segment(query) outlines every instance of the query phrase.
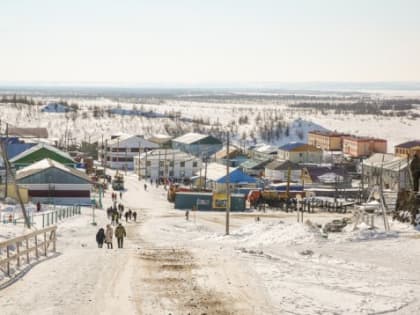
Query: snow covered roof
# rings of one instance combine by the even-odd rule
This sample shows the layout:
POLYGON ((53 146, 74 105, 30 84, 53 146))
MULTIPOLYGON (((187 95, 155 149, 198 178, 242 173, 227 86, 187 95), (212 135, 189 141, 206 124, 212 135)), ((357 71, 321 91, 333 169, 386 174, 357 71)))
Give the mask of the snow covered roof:
MULTIPOLYGON (((226 165, 221 164, 217 163, 209 163, 207 166, 207 179, 209 180, 216 181, 226 175, 226 165)), ((230 173, 236 170, 236 168, 232 168, 232 166, 229 170, 230 173)), ((204 169, 202 172, 202 176, 204 176, 204 169)))
POLYGON ((125 134, 108 141, 108 146, 112 147, 131 148, 138 148, 139 146, 143 148, 159 148, 159 145, 150 141, 146 140, 143 135, 131 135, 125 134))
POLYGON ((75 162, 73 158, 67 153, 47 144, 41 143, 38 144, 30 148, 15 156, 14 158, 10 159, 11 164, 12 163, 21 159, 35 152, 44 148, 57 154, 65 158, 74 162, 75 162))
POLYGON ((374 167, 379 168, 383 167, 383 169, 391 170, 396 171, 401 170, 407 167, 408 163, 406 158, 404 157, 397 156, 393 154, 374 153, 372 156, 367 159, 363 161, 363 165, 366 166, 374 167))
POLYGON ((216 142, 221 143, 220 140, 217 139, 210 135, 206 135, 197 133, 188 133, 174 139, 172 140, 175 142, 186 144, 192 144, 196 142, 200 141, 207 138, 214 140, 216 142))
POLYGON ((299 147, 307 145, 306 143, 296 142, 293 142, 286 144, 280 147, 281 150, 287 151, 291 151, 299 147))
MULTIPOLYGON (((230 145, 229 150, 229 155, 231 158, 241 153, 242 150, 238 147, 234 145, 230 145)), ((225 159, 227 156, 227 150, 226 146, 220 150, 215 153, 214 156, 217 159, 225 159)))
MULTIPOLYGON (((141 159, 145 159, 147 154, 147 159, 148 161, 155 160, 164 160, 166 155, 166 160, 170 160, 174 159, 178 161, 181 160, 181 161, 194 160, 198 160, 198 158, 194 156, 179 150, 175 149, 155 149, 144 154, 143 152, 140 156, 141 159)), ((139 159, 135 155, 134 159, 139 159)))
POLYGON ((87 181, 91 182, 91 179, 83 172, 73 168, 64 165, 56 161, 47 158, 28 166, 21 169, 16 172, 16 179, 18 180, 27 177, 45 170, 51 168, 55 168, 83 179, 87 181))
POLYGON ((279 148, 271 145, 265 144, 264 144, 260 146, 259 146, 254 149, 254 151, 262 153, 266 153, 268 154, 273 153, 277 153, 278 149, 279 148))
POLYGON ((240 165, 241 168, 248 169, 261 169, 265 167, 265 165, 269 163, 270 161, 270 159, 248 159, 240 165))

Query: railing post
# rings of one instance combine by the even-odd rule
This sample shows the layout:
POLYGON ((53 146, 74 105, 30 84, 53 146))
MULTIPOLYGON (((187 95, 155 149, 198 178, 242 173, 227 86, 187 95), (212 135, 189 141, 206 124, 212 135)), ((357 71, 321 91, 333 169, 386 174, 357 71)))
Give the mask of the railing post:
POLYGON ((17 267, 20 267, 20 245, 19 243, 21 242, 16 242, 16 247, 17 263, 17 267))
POLYGON ((37 260, 39 258, 38 245, 38 239, 36 234, 35 236, 35 248, 36 256, 37 260))
POLYGON ((50 233, 54 233, 52 234, 53 236, 53 241, 52 239, 53 243, 53 251, 55 254, 56 250, 56 229, 55 229, 50 233))
POLYGON ((44 221, 45 217, 44 219, 44 212, 42 215, 42 225, 43 229, 45 225, 44 223, 45 219, 44 221))
POLYGON ((10 265, 9 256, 10 258, 9 249, 9 245, 6 246, 7 260, 7 273, 10 278, 10 265))
POLYGON ((44 247, 44 255, 47 256, 47 241, 46 232, 44 232, 44 245, 43 243, 44 247))
POLYGON ((26 256, 27 264, 31 263, 30 262, 29 255, 29 242, 27 237, 26 239, 26 256))

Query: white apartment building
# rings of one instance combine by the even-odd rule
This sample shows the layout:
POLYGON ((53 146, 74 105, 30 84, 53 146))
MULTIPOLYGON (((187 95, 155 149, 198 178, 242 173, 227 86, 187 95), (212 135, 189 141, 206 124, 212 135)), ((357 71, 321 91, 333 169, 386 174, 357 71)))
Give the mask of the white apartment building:
POLYGON ((198 171, 202 168, 202 162, 199 158, 175 149, 156 149, 151 151, 143 153, 139 156, 134 157, 134 170, 140 177, 153 178, 151 179, 164 178, 178 179, 191 178, 198 171))
POLYGON ((106 141, 102 150, 100 154, 101 159, 106 166, 115 169, 125 169, 132 170, 134 167, 133 158, 146 151, 154 149, 159 148, 158 144, 151 142, 145 139, 144 136, 138 135, 121 135, 111 140, 106 141))

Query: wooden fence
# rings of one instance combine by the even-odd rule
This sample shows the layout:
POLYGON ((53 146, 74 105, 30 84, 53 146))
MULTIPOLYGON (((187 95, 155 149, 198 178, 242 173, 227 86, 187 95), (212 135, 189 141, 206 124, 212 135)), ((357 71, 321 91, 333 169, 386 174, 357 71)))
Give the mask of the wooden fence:
POLYGON ((40 256, 47 256, 49 249, 52 253, 56 251, 56 234, 57 226, 52 226, 40 230, 34 231, 28 234, 4 241, 0 242, 0 270, 10 277, 12 273, 11 270, 14 265, 19 269, 23 263, 30 264, 31 258, 39 259, 40 256), (53 247, 50 249, 50 244, 53 247))

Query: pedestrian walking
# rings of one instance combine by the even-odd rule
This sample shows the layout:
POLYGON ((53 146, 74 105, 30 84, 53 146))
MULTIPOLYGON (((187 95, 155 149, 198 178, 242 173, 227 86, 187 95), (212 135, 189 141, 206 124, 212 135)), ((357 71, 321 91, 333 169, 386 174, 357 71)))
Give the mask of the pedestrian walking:
POLYGON ((189 221, 189 209, 187 209, 185 213, 186 220, 189 221))
POLYGON ((129 214, 127 211, 125 214, 126 224, 128 222, 129 214))
POLYGON ((113 230, 111 226, 111 225, 108 224, 106 227, 105 237, 105 241, 108 249, 112 249, 113 247, 113 230))
POLYGON ((120 199, 122 199, 122 195, 123 195, 122 191, 120 191, 120 199))
POLYGON ((132 212, 134 222, 136 222, 137 214, 136 210, 135 212, 134 210, 133 213, 132 212))
POLYGON ((126 238, 126 231, 124 227, 123 228, 121 222, 115 230, 115 235, 117 239, 118 244, 118 248, 123 248, 123 241, 125 236, 126 238))
POLYGON ((105 238, 105 232, 103 228, 100 228, 97 233, 96 236, 96 241, 98 245, 98 248, 102 248, 103 246, 103 245, 105 238))
POLYGON ((144 186, 144 190, 147 191, 147 184, 145 182, 144 186))
POLYGON ((131 221, 132 218, 132 212, 130 208, 128 211, 128 216, 131 221))
POLYGON ((38 201, 36 205, 37 212, 40 212, 41 210, 41 203, 38 201))

